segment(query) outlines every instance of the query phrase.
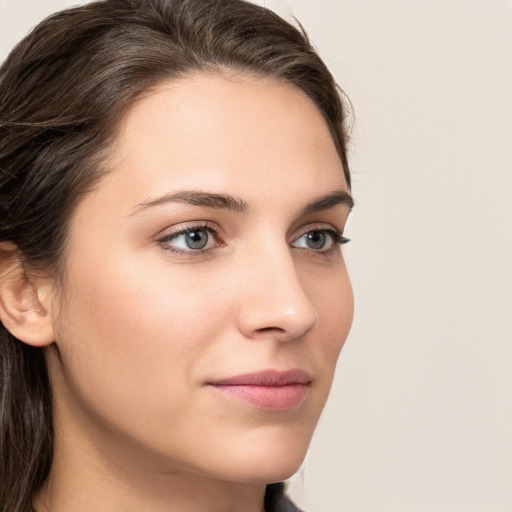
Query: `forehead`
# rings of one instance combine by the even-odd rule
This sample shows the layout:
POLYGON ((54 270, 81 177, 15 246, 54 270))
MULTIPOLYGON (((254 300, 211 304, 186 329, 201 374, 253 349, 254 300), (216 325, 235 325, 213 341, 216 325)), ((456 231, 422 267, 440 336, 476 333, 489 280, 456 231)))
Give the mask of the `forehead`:
POLYGON ((267 196, 284 191, 283 186, 292 195, 294 190, 329 191, 335 188, 345 188, 342 166, 327 125, 320 111, 304 93, 293 85, 273 80, 242 76, 223 77, 217 74, 198 74, 164 83, 140 100, 129 110, 121 124, 111 162, 111 179, 118 181, 117 186, 135 190, 138 196, 159 194, 164 189, 208 189, 213 192, 230 192, 243 196, 254 194, 267 196))

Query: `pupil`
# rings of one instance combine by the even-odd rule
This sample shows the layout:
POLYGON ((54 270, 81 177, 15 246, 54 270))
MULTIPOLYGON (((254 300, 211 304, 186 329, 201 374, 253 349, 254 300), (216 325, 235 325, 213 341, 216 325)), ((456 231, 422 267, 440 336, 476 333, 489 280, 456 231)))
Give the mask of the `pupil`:
POLYGON ((193 249, 202 249, 206 246, 208 241, 208 237, 207 233, 203 230, 199 230, 197 231, 191 231, 187 233, 186 240, 186 244, 188 248, 193 249))
POLYGON ((326 234, 322 232, 318 231, 317 232, 313 232, 308 234, 307 237, 307 244, 309 248, 314 249, 320 249, 324 247, 326 242, 326 234))

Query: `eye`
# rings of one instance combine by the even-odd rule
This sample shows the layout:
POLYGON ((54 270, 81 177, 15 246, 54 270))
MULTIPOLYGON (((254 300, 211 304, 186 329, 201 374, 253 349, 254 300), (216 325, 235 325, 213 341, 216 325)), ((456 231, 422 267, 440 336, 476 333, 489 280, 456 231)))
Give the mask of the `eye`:
POLYGON ((335 246, 347 243, 350 240, 342 236, 337 232, 331 229, 320 229, 316 230, 312 230, 304 234, 294 241, 291 245, 297 248, 304 248, 320 252, 326 252, 335 248, 335 246))
POLYGON ((217 232, 209 226, 205 225, 201 226, 193 226, 185 228, 170 234, 160 239, 159 241, 165 248, 174 252, 182 253, 187 252, 201 252, 215 247, 216 243, 215 236, 217 232))

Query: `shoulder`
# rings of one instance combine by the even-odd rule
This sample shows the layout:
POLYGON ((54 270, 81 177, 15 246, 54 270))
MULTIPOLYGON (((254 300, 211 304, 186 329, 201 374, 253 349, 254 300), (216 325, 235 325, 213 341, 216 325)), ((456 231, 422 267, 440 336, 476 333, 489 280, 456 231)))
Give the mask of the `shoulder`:
POLYGON ((281 482, 267 485, 265 500, 265 512, 304 512, 293 504, 291 500, 286 496, 284 483, 281 482))

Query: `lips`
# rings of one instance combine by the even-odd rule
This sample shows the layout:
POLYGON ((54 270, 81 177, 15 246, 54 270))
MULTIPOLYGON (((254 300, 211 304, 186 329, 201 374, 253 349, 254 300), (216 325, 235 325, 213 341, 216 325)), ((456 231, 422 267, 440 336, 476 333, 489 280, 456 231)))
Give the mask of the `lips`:
POLYGON ((231 377, 213 381, 206 384, 211 388, 229 398, 243 401, 261 409, 272 411, 284 411, 294 409, 303 403, 307 397, 311 383, 311 377, 305 370, 293 369, 286 371, 268 370, 231 377))

